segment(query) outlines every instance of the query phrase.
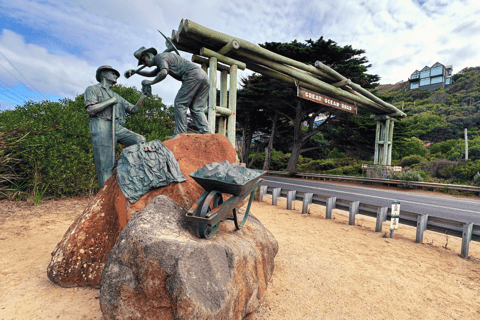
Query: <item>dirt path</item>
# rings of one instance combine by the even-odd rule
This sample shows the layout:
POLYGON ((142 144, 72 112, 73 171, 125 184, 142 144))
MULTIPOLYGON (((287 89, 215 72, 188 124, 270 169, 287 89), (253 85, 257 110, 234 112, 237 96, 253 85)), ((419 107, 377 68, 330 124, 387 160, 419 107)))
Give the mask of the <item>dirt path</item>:
MULTIPOLYGON (((427 231, 424 237, 426 244, 414 244, 415 229, 402 225, 393 240, 374 232, 374 219, 360 216, 357 220, 357 226, 348 226, 348 213, 334 209, 334 220, 324 220, 324 207, 312 206, 310 214, 302 215, 299 211, 302 203, 296 202, 297 210, 285 211, 285 202, 281 199, 277 208, 268 204, 269 196, 264 203, 253 202, 252 211, 276 237, 280 245, 273 277, 263 302, 254 319, 428 319, 480 319, 480 243, 472 242, 470 249, 471 258, 466 260, 459 257, 461 240, 427 231)), ((0 201, 0 320, 49 319, 102 319, 98 301, 99 290, 91 288, 62 288, 51 283, 46 276, 46 268, 50 260, 50 254, 76 216, 81 213, 87 204, 87 200, 69 200, 46 202, 34 207, 24 203, 0 201)), ((384 223, 384 230, 388 229, 388 223, 384 223)))

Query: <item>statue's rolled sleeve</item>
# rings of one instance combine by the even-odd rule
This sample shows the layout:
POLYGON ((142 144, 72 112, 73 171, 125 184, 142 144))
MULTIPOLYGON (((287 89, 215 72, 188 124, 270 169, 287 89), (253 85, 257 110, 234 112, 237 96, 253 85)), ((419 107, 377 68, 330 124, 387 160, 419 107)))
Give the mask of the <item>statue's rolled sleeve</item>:
POLYGON ((123 106, 126 111, 131 114, 136 113, 135 110, 135 105, 132 104, 123 98, 121 96, 117 95, 117 99, 123 106))
POLYGON ((99 98, 99 93, 97 87, 98 86, 90 86, 85 90, 84 99, 85 103, 84 104, 85 108, 87 108, 92 105, 94 105, 100 102, 98 96, 99 98))

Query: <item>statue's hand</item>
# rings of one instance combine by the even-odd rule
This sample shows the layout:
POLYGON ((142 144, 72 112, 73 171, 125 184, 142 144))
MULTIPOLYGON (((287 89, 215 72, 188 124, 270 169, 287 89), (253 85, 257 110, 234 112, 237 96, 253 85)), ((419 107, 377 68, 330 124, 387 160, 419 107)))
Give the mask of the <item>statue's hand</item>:
POLYGON ((141 84, 143 85, 141 86, 150 86, 152 83, 152 81, 147 80, 143 80, 141 84))
POLYGON ((126 77, 127 79, 133 75, 135 71, 134 69, 130 69, 124 72, 125 79, 126 77))
POLYGON ((151 85, 143 85, 142 83, 142 92, 146 97, 147 95, 147 97, 152 95, 152 90, 151 85))
POLYGON ((115 97, 114 97, 110 99, 110 101, 112 104, 116 104, 118 101, 119 100, 115 97))

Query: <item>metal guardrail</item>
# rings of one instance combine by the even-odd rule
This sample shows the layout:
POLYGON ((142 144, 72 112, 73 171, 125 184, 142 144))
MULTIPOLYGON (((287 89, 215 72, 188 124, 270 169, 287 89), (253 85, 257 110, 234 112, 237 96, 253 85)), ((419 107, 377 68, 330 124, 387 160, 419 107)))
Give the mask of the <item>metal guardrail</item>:
MULTIPOLYGON (((337 198, 339 197, 330 197, 318 194, 300 192, 279 188, 273 188, 266 185, 260 185, 260 201, 263 201, 263 194, 272 194, 272 205, 277 205, 277 198, 282 197, 287 198, 287 209, 292 210, 292 201, 303 201, 302 214, 308 213, 308 208, 309 204, 314 204, 326 206, 326 219, 331 219, 333 209, 337 209, 344 210, 349 212, 349 225, 355 225, 355 216, 358 214, 376 218, 376 232, 382 232, 382 223, 391 217, 391 208, 387 207, 383 207, 367 204, 362 204, 358 201, 353 201, 337 198)), ((425 230, 430 230, 462 238, 461 257, 468 258, 469 244, 471 240, 480 242, 480 226, 469 223, 463 223, 458 221, 441 218, 413 212, 401 211, 399 223, 417 227, 415 243, 423 243, 423 234, 425 230)))
POLYGON ((446 188, 451 190, 468 191, 477 192, 480 196, 480 187, 464 185, 448 184, 436 183, 424 182, 410 181, 389 179, 373 178, 360 177, 348 176, 334 175, 311 173, 293 173, 282 171, 266 171, 270 175, 276 175, 287 176, 295 178, 317 178, 342 180, 346 181, 365 182, 378 183, 390 185, 402 185, 407 184, 411 186, 425 188, 444 189, 446 188))

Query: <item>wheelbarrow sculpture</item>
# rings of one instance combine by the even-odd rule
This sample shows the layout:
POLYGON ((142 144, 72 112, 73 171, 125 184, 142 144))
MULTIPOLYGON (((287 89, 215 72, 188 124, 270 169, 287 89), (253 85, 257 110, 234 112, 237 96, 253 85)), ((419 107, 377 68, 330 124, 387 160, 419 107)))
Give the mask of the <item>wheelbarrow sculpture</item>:
POLYGON ((221 222, 227 220, 233 220, 237 230, 241 229, 245 223, 248 217, 251 204, 253 200, 256 188, 264 181, 262 178, 266 171, 257 171, 244 168, 242 170, 249 170, 255 173, 256 177, 248 177, 248 180, 242 184, 227 182, 215 177, 208 178, 196 176, 199 170, 189 175, 206 190, 188 212, 186 216, 186 220, 198 225, 198 233, 201 238, 211 239, 216 233, 221 222), (250 194, 250 198, 243 218, 241 218, 239 211, 236 207, 250 194), (223 193, 232 195, 228 200, 223 200, 223 193))

